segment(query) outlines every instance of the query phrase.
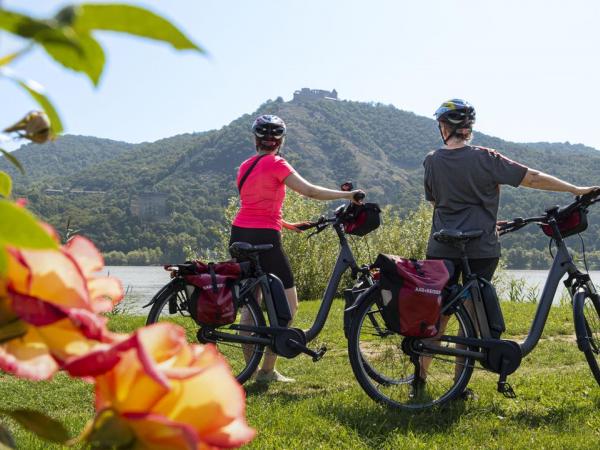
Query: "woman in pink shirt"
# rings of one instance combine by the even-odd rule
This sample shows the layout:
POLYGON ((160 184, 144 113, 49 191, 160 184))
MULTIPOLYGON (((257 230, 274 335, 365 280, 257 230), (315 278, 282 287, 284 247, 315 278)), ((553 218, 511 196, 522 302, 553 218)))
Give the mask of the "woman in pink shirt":
MULTIPOLYGON (((273 115, 261 115, 255 120, 252 128, 255 138, 257 155, 252 156, 241 164, 237 177, 237 184, 240 191, 241 207, 232 224, 230 243, 237 242, 247 242, 251 244, 274 244, 272 249, 260 255, 260 265, 265 272, 274 274, 282 280, 293 317, 298 307, 297 293, 289 260, 283 250, 281 240, 281 227, 300 232, 296 224, 286 223, 282 217, 282 207, 286 192, 286 186, 304 196, 320 200, 353 199, 356 194, 363 191, 356 190, 348 192, 328 189, 311 184, 302 178, 283 157, 279 156, 286 134, 286 126, 282 119, 273 115)), ((275 370, 276 355, 267 351, 261 368, 256 375, 256 381, 295 381, 282 375, 275 370)))

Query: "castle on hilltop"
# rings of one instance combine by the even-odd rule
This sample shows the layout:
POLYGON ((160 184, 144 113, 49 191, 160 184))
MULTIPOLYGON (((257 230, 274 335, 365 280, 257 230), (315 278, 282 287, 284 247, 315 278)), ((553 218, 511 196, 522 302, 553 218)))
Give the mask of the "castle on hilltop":
POLYGON ((303 88, 294 92, 293 99, 295 101, 317 100, 321 99, 338 100, 338 92, 334 89, 331 91, 307 88, 303 88))

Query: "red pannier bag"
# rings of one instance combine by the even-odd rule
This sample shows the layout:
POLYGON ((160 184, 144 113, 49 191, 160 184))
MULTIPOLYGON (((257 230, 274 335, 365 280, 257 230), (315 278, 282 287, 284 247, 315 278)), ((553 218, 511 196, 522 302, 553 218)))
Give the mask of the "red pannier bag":
POLYGON ((199 261, 195 261, 195 273, 183 276, 190 290, 188 304, 190 314, 198 324, 207 325, 226 325, 234 322, 237 314, 237 302, 236 289, 243 272, 241 264, 233 261, 207 264, 199 261))
POLYGON ((382 306, 382 313, 388 329, 404 336, 426 338, 435 336, 438 332, 441 313, 443 291, 447 284, 453 270, 452 265, 444 260, 423 260, 407 259, 392 255, 379 254, 374 265, 380 269, 380 283, 382 306))

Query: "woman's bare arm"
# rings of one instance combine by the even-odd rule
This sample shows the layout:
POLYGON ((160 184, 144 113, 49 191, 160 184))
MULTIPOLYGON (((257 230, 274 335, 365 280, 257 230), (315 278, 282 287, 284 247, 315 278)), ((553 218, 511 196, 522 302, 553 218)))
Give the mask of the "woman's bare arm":
POLYGON ((331 190, 323 187, 311 184, 296 173, 293 173, 284 180, 286 186, 304 196, 319 200, 326 200, 345 199, 352 200, 355 194, 362 191, 358 190, 348 191, 331 190))
POLYGON ((535 189, 559 192, 569 192, 575 195, 582 195, 598 188, 596 187, 579 187, 537 170, 532 169, 528 169, 525 176, 522 181, 520 186, 529 187, 535 189))

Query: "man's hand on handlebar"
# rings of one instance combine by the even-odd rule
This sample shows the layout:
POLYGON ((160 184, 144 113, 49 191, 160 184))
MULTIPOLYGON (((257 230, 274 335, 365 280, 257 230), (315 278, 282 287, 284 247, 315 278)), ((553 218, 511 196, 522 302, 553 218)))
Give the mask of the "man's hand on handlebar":
POLYGON ((591 193, 595 191, 597 191, 597 195, 600 195, 600 187, 598 186, 584 187, 575 186, 571 193, 575 195, 583 195, 591 193))
POLYGON ((364 199, 366 196, 365 192, 359 189, 357 190, 353 190, 349 192, 347 198, 353 202, 355 204, 363 204, 364 199))
POLYGON ((352 182, 349 181, 344 183, 340 186, 341 191, 347 192, 346 198, 354 204, 358 204, 358 205, 362 204, 365 197, 366 197, 366 193, 359 189, 355 190, 352 182))

